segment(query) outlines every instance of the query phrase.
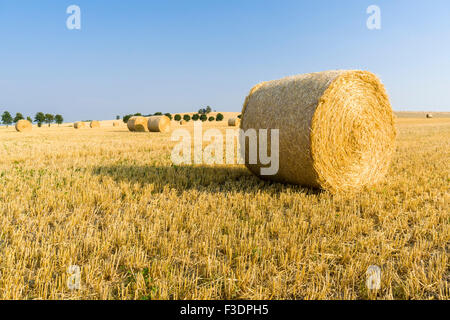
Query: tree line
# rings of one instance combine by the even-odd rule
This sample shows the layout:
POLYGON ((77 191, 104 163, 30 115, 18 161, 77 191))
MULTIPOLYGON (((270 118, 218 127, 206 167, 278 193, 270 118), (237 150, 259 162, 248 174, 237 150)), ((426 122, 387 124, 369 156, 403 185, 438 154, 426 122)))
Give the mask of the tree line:
MULTIPOLYGON (((163 115, 167 116, 170 120, 181 121, 179 120, 191 121, 189 120, 198 121, 196 120, 205 121, 223 121, 224 117, 221 113, 217 113, 216 117, 207 115, 212 112, 212 108, 208 105, 207 107, 199 109, 197 113, 192 115, 192 117, 186 113, 182 118, 179 114, 172 115, 171 113, 167 113, 157 112, 153 114, 145 115, 138 113, 125 115, 122 119, 124 123, 127 123, 130 118, 134 116, 140 116, 147 117, 154 116, 163 115)), ((116 119, 118 120, 121 118, 117 115, 116 119)))
POLYGON ((58 114, 55 115, 48 113, 39 112, 35 114, 34 121, 30 116, 24 117, 22 113, 19 112, 13 117, 10 112, 4 111, 1 117, 1 122, 8 127, 8 126, 21 120, 27 120, 31 123, 35 122, 40 128, 44 122, 50 126, 54 122, 59 125, 63 123, 64 119, 62 115, 58 114))

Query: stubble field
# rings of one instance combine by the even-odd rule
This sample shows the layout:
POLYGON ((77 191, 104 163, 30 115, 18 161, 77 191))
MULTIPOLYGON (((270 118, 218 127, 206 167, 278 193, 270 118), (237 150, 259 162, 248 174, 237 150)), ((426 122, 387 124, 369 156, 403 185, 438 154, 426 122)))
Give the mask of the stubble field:
POLYGON ((242 166, 173 166, 170 157, 175 142, 170 142, 170 134, 128 132, 126 127, 76 130, 66 126, 34 129, 29 133, 17 133, 12 127, 0 129, 0 299, 405 299, 450 299, 449 259, 450 225, 449 205, 450 118, 420 119, 398 119, 398 138, 397 151, 385 182, 355 195, 335 195, 305 188, 262 181, 252 175, 242 166), (376 293, 367 291, 365 272, 370 265, 378 265, 382 271, 381 289, 376 293), (67 285, 67 267, 77 264, 81 269, 81 289, 70 291, 67 285))

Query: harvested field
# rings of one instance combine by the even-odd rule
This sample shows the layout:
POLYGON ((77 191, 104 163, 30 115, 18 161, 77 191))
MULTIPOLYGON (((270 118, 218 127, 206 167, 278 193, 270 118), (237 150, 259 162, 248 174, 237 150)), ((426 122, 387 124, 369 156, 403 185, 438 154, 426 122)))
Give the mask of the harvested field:
MULTIPOLYGON (((13 127, 0 127, 0 272, 0 299, 363 299, 449 299, 449 250, 450 234, 449 207, 450 119, 397 119, 397 148, 386 180, 357 194, 333 196, 329 193, 290 185, 263 181, 251 174, 243 165, 225 166, 173 166, 169 155, 176 142, 171 142, 169 133, 132 133, 125 126, 75 131, 67 126, 34 128, 28 135, 18 134, 13 127), (376 295, 369 295, 365 286, 365 272, 370 265, 379 265, 382 271, 382 286, 376 295), (69 265, 78 265, 81 269, 81 290, 70 291, 66 286, 69 265)), ((206 125, 228 130, 227 121, 206 125)), ((192 121, 185 127, 192 131, 192 121)))

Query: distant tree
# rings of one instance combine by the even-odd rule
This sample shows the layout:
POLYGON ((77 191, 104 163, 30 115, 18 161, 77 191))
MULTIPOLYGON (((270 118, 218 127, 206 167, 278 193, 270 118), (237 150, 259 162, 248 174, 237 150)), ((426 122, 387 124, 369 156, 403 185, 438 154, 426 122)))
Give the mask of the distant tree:
POLYGON ((125 123, 129 122, 127 121, 133 116, 130 114, 126 115, 123 117, 123 122, 125 123))
POLYGON ((24 119, 24 116, 20 113, 16 113, 16 115, 13 120, 13 122, 17 123, 19 121, 24 119))
POLYGON ((211 111, 212 113, 212 110, 210 106, 207 106, 205 110, 206 112, 204 113, 209 114, 211 111))
POLYGON ((142 114, 140 113, 136 113, 132 116, 142 116, 142 114))
POLYGON ((200 120, 204 122, 205 120, 206 122, 207 118, 206 114, 202 114, 200 117, 200 120))
POLYGON ((7 127, 12 124, 13 120, 12 116, 11 115, 8 111, 5 111, 2 115, 1 120, 2 118, 2 123, 6 125, 7 127))
POLYGON ((195 121, 199 120, 200 117, 199 114, 195 114, 192 116, 192 120, 195 121))
POLYGON ((45 114, 45 122, 48 124, 49 128, 51 124, 54 120, 54 115, 47 113, 49 114, 45 114))
POLYGON ((38 125, 38 127, 41 127, 42 125, 42 123, 44 123, 46 118, 45 117, 44 113, 40 112, 36 113, 35 117, 35 121, 38 125))
POLYGON ((181 115, 177 114, 174 116, 174 120, 176 121, 180 121, 181 119, 181 115))
POLYGON ((206 113, 206 109, 202 109, 204 108, 198 110, 198 114, 201 115, 206 113))
POLYGON ((29 116, 28 115, 26 119, 31 123, 33 122, 32 118, 29 116))
POLYGON ((184 121, 189 122, 191 119, 190 115, 186 114, 183 116, 183 120, 186 120, 184 121))
POLYGON ((120 116, 118 115, 116 115, 116 120, 120 120, 120 116))
POLYGON ((208 121, 213 121, 216 119, 212 116, 211 115, 208 119, 208 121))
POLYGON ((218 113, 216 117, 216 121, 223 121, 224 117, 223 114, 219 113, 218 113))
POLYGON ((172 115, 169 113, 165 113, 165 117, 166 115, 171 121, 172 119, 172 115))
POLYGON ((157 112, 153 114, 156 116, 159 116, 164 114, 161 112, 157 112))
POLYGON ((238 117, 240 120, 242 118, 242 114, 239 114, 238 117))
POLYGON ((58 126, 63 123, 64 119, 63 119, 62 115, 58 114, 56 115, 55 116, 55 121, 58 125, 58 126))

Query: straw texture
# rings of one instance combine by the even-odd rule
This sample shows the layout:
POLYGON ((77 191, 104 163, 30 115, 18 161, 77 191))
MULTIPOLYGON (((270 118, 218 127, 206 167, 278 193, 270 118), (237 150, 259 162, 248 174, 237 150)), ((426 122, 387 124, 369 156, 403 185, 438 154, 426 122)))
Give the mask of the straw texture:
POLYGON ((148 130, 148 119, 144 117, 140 116, 136 116, 130 118, 127 124, 129 130, 135 132, 144 132, 148 130))
POLYGON ((130 118, 129 119, 127 122, 127 126, 130 132, 131 130, 132 132, 135 131, 134 128, 134 119, 137 117, 135 116, 134 116, 130 118))
POLYGON ((74 128, 77 129, 83 128, 85 127, 85 123, 83 122, 75 122, 74 124, 74 128))
MULTIPOLYGON (((394 118, 390 102, 383 85, 374 74, 364 71, 329 71, 295 76, 259 84, 252 89, 243 106, 241 128, 245 130, 250 129, 279 129, 279 170, 276 175, 263 177, 272 180, 325 189, 332 192, 347 191, 356 191, 366 186, 375 184, 384 177, 388 169, 395 146, 396 131, 394 125, 394 118)), ((254 174, 259 175, 262 164, 245 164, 254 174)), ((270 148, 270 137, 267 142, 270 148)))
POLYGON ((90 123, 90 128, 99 128, 100 126, 100 122, 98 121, 93 121, 91 122, 90 123))
POLYGON ((16 131, 21 132, 27 132, 32 130, 32 124, 27 120, 20 120, 16 123, 15 127, 16 131))
POLYGON ((171 127, 171 120, 166 116, 153 116, 148 119, 148 130, 151 132, 159 132, 166 133, 170 131, 171 127))
POLYGON ((239 126, 241 121, 241 119, 237 118, 231 118, 229 119, 228 120, 228 126, 239 126))

